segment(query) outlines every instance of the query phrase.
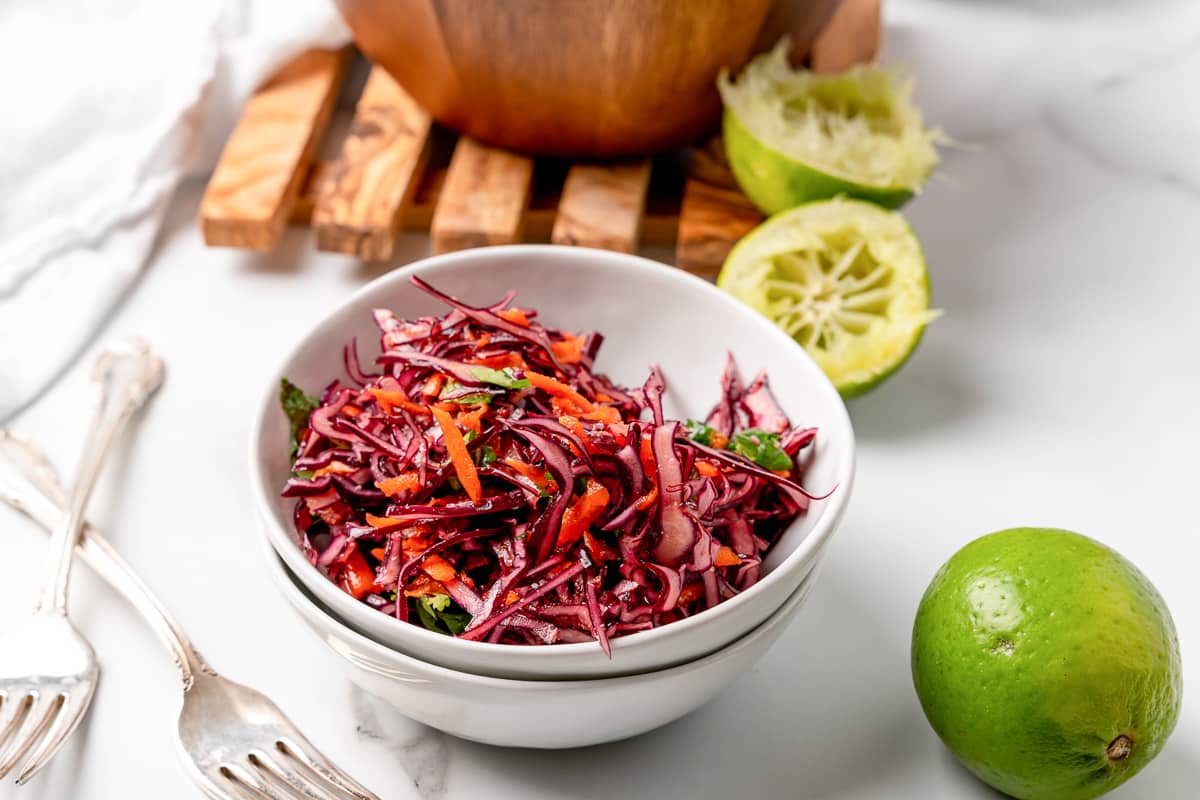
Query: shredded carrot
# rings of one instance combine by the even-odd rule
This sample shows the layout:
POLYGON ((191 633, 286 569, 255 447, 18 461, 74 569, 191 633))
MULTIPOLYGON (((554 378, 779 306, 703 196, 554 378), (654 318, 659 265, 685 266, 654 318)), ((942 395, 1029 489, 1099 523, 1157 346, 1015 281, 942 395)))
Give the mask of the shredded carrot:
POLYGON ((610 501, 609 491, 603 484, 592 478, 588 478, 584 494, 574 500, 564 513, 556 545, 560 548, 569 547, 579 540, 592 524, 598 519, 610 501))
POLYGON ((433 415, 442 431, 446 448, 459 480, 472 502, 479 503, 482 497, 482 489, 475 465, 471 457, 461 432, 448 412, 440 407, 433 407, 433 415))
POLYGON ((402 554, 405 560, 407 560, 419 555, 429 548, 431 542, 427 531, 423 531, 413 535, 406 535, 402 542, 402 554))
POLYGON ((658 501, 658 489, 655 485, 651 490, 636 501, 636 506, 637 510, 642 511, 649 509, 658 501))
POLYGON ((596 405, 589 411, 581 415, 582 419, 593 420, 610 424, 620 422, 621 420, 620 412, 616 408, 609 406, 596 405))
POLYGON ((491 339, 491 332, 485 331, 476 339, 476 347, 482 347, 488 343, 491 339))
POLYGON ((398 391, 390 391, 372 388, 367 391, 376 398, 385 413, 392 414, 395 408, 401 408, 417 414, 429 415, 429 408, 410 401, 404 392, 398 391))
POLYGON ((551 396, 551 408, 554 414, 560 417, 565 416, 577 416, 584 412, 575 403, 564 397, 551 396))
POLYGON ((546 482, 544 471, 526 463, 510 457, 506 457, 503 462, 515 471, 541 486, 546 482))
POLYGON ((411 580, 405 590, 404 594, 409 597, 417 597, 441 594, 445 594, 445 587, 432 579, 428 575, 421 573, 411 580))
POLYGON ((366 520, 368 525, 374 528, 382 528, 395 526, 404 523, 404 520, 392 518, 384 516, 377 516, 368 512, 366 515, 366 520))
POLYGON ((586 443, 587 439, 585 430, 578 418, 571 415, 560 415, 558 418, 559 423, 577 436, 586 443))
POLYGON ((644 432, 640 444, 640 457, 643 467, 647 474, 652 476, 656 474, 656 460, 654 456, 650 435, 644 432))
POLYGON ((423 387, 422 392, 425 396, 432 397, 438 396, 444 384, 445 378, 441 373, 433 373, 426 381, 423 387))
POLYGON ((457 577, 456 571, 451 564, 439 555, 435 554, 424 559, 421 563, 421 570, 435 580, 445 584, 445 583, 454 581, 457 577))
POLYGON ((349 513, 348 507, 342 502, 332 506, 321 508, 315 511, 316 516, 329 525, 335 525, 345 520, 349 513))
POLYGON ((378 548, 374 548, 369 551, 372 556, 376 559, 382 561, 386 554, 386 547, 380 547, 378 548))
POLYGON ((506 457, 504 463, 517 472, 532 481, 540 488, 548 488, 556 483, 547 477, 544 470, 514 458, 506 457))
MULTIPOLYGON (((582 442, 585 448, 590 452, 597 452, 590 441, 582 424, 576 416, 569 414, 560 414, 558 418, 559 423, 577 436, 582 442)), ((576 456, 582 455, 576 451, 577 449, 572 442, 569 447, 576 456)))
POLYGON ((313 478, 317 478, 329 474, 350 474, 357 471, 360 467, 354 467, 341 462, 332 462, 328 465, 318 469, 313 472, 313 478))
POLYGON ((616 440, 619 446, 624 447, 627 441, 628 425, 623 422, 619 422, 607 425, 608 429, 612 434, 616 440))
POLYGON ((610 403, 614 402, 614 398, 603 392, 598 392, 594 395, 597 402, 610 403))
POLYGON ((394 497, 406 491, 414 491, 419 488, 420 484, 419 475, 414 472, 408 472, 397 476, 376 481, 375 484, 378 489, 386 495, 390 497, 394 497))
POLYGON ((694 463, 694 467, 700 475, 711 478, 719 475, 721 471, 717 466, 709 462, 697 459, 694 463))
POLYGON ((583 346, 585 341, 585 337, 579 336, 568 336, 564 341, 551 343, 551 350, 556 359, 560 362, 566 364, 572 364, 580 362, 583 357, 583 346))
POLYGON ((481 433, 482 429, 481 422, 482 417, 488 409, 488 405, 482 403, 469 412, 465 408, 458 413, 458 422, 464 427, 477 433, 481 433))
POLYGON ((736 566, 741 564, 741 559, 732 549, 727 546, 721 546, 715 559, 716 567, 736 566))
POLYGON ((523 327, 530 327, 530 322, 526 314, 522 309, 517 308, 503 309, 497 313, 501 318, 513 324, 523 327))
POLYGON ((342 570, 341 577, 347 591, 358 600, 375 589, 375 571, 369 566, 361 552, 355 547, 351 552, 342 570))
POLYGON ((357 416, 363 413, 363 409, 353 404, 347 404, 341 409, 341 413, 345 414, 346 416, 353 417, 357 416))
POLYGON ((534 387, 541 389, 551 394, 566 398, 577 405, 586 412, 592 410, 593 404, 571 387, 556 379, 527 370, 525 375, 534 387))
POLYGON ((485 357, 468 359, 468 363, 475 365, 483 366, 495 369, 502 369, 507 367, 518 368, 524 368, 525 362, 522 356, 518 353, 509 352, 485 357))
POLYGON ((503 599, 502 605, 507 606, 518 601, 520 599, 520 595, 516 592, 512 590, 509 590, 503 599))
POLYGON ((726 449, 729 443, 729 440, 727 436, 719 431, 714 430, 711 434, 710 439, 710 446, 716 449, 726 449))
POLYGON ((685 586, 681 592, 677 601, 677 606, 681 606, 689 604, 697 600, 704 595, 704 586, 700 583, 695 583, 685 586))

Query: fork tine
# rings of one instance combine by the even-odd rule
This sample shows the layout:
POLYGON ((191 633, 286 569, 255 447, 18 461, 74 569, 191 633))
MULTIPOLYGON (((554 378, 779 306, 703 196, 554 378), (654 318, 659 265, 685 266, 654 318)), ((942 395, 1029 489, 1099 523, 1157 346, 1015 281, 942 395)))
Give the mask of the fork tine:
POLYGON ((9 751, 0 763, 0 779, 4 778, 29 750, 44 734, 59 713, 63 704, 64 696, 60 694, 49 700, 38 698, 32 703, 27 703, 28 710, 21 725, 21 729, 9 751))
POLYGON ((261 772, 288 786, 308 800, 338 800, 345 795, 335 794, 319 785, 312 779, 298 774, 293 771, 284 768, 266 753, 256 749, 249 753, 249 761, 261 772))
POLYGON ((187 765, 184 765, 188 775, 208 800, 257 800, 257 798, 250 798, 242 788, 228 779, 219 769, 214 769, 207 772, 199 769, 186 769, 187 765))
POLYGON ((306 740, 301 739, 306 748, 292 739, 284 737, 279 739, 276 744, 277 749, 294 759, 334 786, 348 793, 357 800, 381 800, 378 796, 357 782, 334 764, 306 740))
POLYGON ((16 779, 17 785, 24 785, 47 763, 54 757, 70 735, 74 732, 89 706, 89 698, 84 698, 82 702, 76 697, 74 704, 70 695, 64 695, 53 724, 40 744, 28 757, 24 766, 16 779))
POLYGON ((8 701, 7 693, 4 693, 3 701, 0 705, 0 712, 6 711, 9 706, 15 706, 11 716, 0 731, 0 757, 6 751, 10 740, 23 721, 32 705, 33 699, 30 695, 26 694, 20 700, 8 701))
POLYGON ((228 780, 240 789, 259 800, 295 800, 289 791, 287 796, 281 794, 275 788, 264 782, 242 767, 231 763, 224 763, 221 768, 228 780))

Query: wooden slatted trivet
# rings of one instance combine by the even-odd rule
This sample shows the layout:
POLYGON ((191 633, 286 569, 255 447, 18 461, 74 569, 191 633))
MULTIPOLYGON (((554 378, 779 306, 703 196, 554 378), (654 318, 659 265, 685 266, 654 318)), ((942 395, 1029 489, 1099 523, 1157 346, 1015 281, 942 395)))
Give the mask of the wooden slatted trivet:
MULTIPOLYGON (((289 222, 314 227, 318 249, 355 255, 367 261, 389 261, 400 230, 428 230, 434 252, 523 241, 546 241, 634 252, 641 243, 674 244, 676 265, 705 277, 714 277, 732 245, 763 218, 738 189, 725 165, 719 141, 655 159, 574 163, 532 158, 492 148, 440 128, 381 68, 372 67, 337 157, 329 162, 314 158, 324 140, 352 52, 308 51, 286 65, 250 98, 211 178, 201 206, 201 225, 207 245, 274 250, 289 222)), ((880 0, 845 0, 814 45, 809 59, 816 70, 835 71, 874 58, 879 44, 880 0)))

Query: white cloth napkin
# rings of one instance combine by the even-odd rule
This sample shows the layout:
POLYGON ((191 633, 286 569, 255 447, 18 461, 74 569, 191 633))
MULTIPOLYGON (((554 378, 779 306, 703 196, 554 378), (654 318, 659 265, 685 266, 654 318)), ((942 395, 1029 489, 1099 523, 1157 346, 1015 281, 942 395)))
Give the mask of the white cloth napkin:
POLYGON ((183 177, 211 169, 247 95, 281 63, 307 47, 341 45, 350 39, 330 0, 9 0, 0 7, 0 421, 31 401, 68 364, 130 288, 148 256, 174 190, 183 177))

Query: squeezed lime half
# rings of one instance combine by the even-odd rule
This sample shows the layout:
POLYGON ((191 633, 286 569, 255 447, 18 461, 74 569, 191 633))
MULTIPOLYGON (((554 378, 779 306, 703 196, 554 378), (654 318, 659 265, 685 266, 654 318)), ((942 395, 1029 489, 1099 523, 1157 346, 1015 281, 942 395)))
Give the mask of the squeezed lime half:
POLYGON ((718 286, 766 316, 803 346, 814 358, 844 397, 868 392, 896 371, 915 350, 928 323, 938 314, 929 308, 930 286, 923 254, 914 233, 901 215, 867 202, 839 198, 806 204, 775 215, 747 234, 728 255, 718 278, 718 286))
POLYGON ((898 208, 920 190, 939 162, 935 145, 943 138, 939 130, 926 128, 912 100, 913 81, 898 69, 863 65, 839 74, 820 74, 789 66, 786 39, 769 52, 752 60, 734 80, 724 71, 717 81, 724 103, 723 132, 726 151, 733 172, 744 193, 765 213, 773 214, 807 202, 843 195, 865 199, 889 208, 898 208))

